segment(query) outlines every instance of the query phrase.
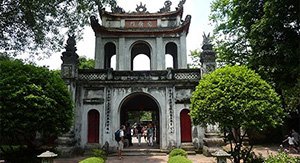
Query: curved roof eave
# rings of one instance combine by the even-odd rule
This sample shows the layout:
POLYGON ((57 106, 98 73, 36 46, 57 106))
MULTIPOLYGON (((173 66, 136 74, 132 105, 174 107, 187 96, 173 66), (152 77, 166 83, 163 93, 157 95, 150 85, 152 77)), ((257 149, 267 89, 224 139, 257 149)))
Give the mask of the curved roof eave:
POLYGON ((92 27, 96 35, 99 34, 105 34, 118 36, 123 35, 143 35, 148 34, 152 35, 169 34, 176 34, 184 32, 185 31, 187 35, 188 33, 191 20, 191 16, 189 15, 188 14, 184 21, 179 27, 173 28, 131 28, 110 28, 110 29, 99 25, 97 26, 92 27))

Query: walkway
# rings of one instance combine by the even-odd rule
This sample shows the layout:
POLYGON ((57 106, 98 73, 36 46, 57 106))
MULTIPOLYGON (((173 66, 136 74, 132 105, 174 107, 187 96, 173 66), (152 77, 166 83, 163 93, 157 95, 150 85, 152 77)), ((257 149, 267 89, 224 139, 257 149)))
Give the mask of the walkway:
MULTIPOLYGON (((130 153, 131 155, 129 156, 123 156, 123 160, 119 160, 117 156, 112 156, 108 157, 106 163, 167 163, 168 159, 168 155, 158 153, 153 156, 142 155, 136 155, 142 153, 136 153, 132 152, 130 153)), ((261 152, 262 156, 266 157, 271 154, 276 154, 277 152, 278 147, 276 146, 255 146, 253 151, 257 154, 261 152)), ((201 154, 196 154, 198 155, 189 155, 188 158, 194 162, 192 163, 215 163, 216 159, 212 157, 207 157, 201 154)), ((155 150, 159 148, 158 146, 150 147, 143 141, 143 142, 140 147, 139 145, 138 147, 137 140, 133 140, 134 145, 124 150, 126 153, 126 150, 143 150, 150 149, 155 150)), ((78 158, 62 159, 55 159, 54 163, 77 163, 85 158, 86 157, 76 157, 78 158)), ((300 157, 300 154, 290 154, 296 157, 300 157)))

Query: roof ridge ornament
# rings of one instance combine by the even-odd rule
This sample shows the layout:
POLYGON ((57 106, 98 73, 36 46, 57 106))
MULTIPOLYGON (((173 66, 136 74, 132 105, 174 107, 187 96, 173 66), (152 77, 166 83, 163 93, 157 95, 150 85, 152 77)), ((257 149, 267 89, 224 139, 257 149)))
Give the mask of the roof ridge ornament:
POLYGON ((140 4, 141 5, 136 5, 137 7, 136 6, 136 11, 139 13, 145 13, 147 11, 146 4, 143 5, 141 1, 140 4))
POLYGON ((159 12, 161 13, 166 12, 170 12, 172 3, 170 0, 166 0, 164 3, 164 6, 165 7, 161 8, 159 12))
POLYGON ((124 9, 117 5, 116 1, 110 1, 109 4, 110 4, 112 13, 125 13, 125 10, 124 9))
POLYGON ((182 8, 186 1, 187 0, 181 0, 178 5, 178 8, 182 8))

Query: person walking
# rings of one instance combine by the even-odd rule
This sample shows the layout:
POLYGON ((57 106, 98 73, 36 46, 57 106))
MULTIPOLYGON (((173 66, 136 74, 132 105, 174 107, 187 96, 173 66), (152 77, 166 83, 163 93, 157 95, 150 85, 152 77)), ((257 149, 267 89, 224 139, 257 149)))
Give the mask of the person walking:
POLYGON ((142 128, 140 124, 138 124, 136 128, 137 132, 138 144, 139 147, 141 144, 142 128))
POLYGON ((294 141, 294 137, 290 135, 286 135, 286 139, 282 141, 284 142, 282 143, 288 142, 289 150, 289 152, 292 152, 292 150, 296 152, 297 154, 298 152, 298 151, 295 145, 294 141))
POLYGON ((116 130, 115 138, 117 142, 118 146, 118 156, 120 160, 123 158, 122 155, 122 151, 124 147, 124 136, 125 126, 123 125, 122 124, 120 128, 117 132, 116 130))
POLYGON ((298 133, 293 129, 292 128, 291 135, 294 139, 294 143, 296 148, 298 151, 299 153, 300 151, 300 142, 299 141, 300 137, 298 133))
POLYGON ((154 133, 153 128, 151 122, 148 126, 147 132, 148 136, 148 144, 149 146, 153 146, 153 137, 154 133))
POLYGON ((147 138, 147 126, 144 126, 142 129, 142 134, 146 143, 148 143, 147 138))

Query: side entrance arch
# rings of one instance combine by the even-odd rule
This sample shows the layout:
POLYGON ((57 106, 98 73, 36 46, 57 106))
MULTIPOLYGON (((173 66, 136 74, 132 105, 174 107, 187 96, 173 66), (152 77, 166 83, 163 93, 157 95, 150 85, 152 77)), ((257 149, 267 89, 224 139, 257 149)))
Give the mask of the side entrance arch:
POLYGON ((180 113, 180 120, 181 136, 181 142, 190 142, 192 141, 191 124, 191 119, 189 113, 190 111, 187 109, 183 109, 180 113))
POLYGON ((88 112, 88 143, 99 143, 99 112, 97 110, 93 109, 88 112))

